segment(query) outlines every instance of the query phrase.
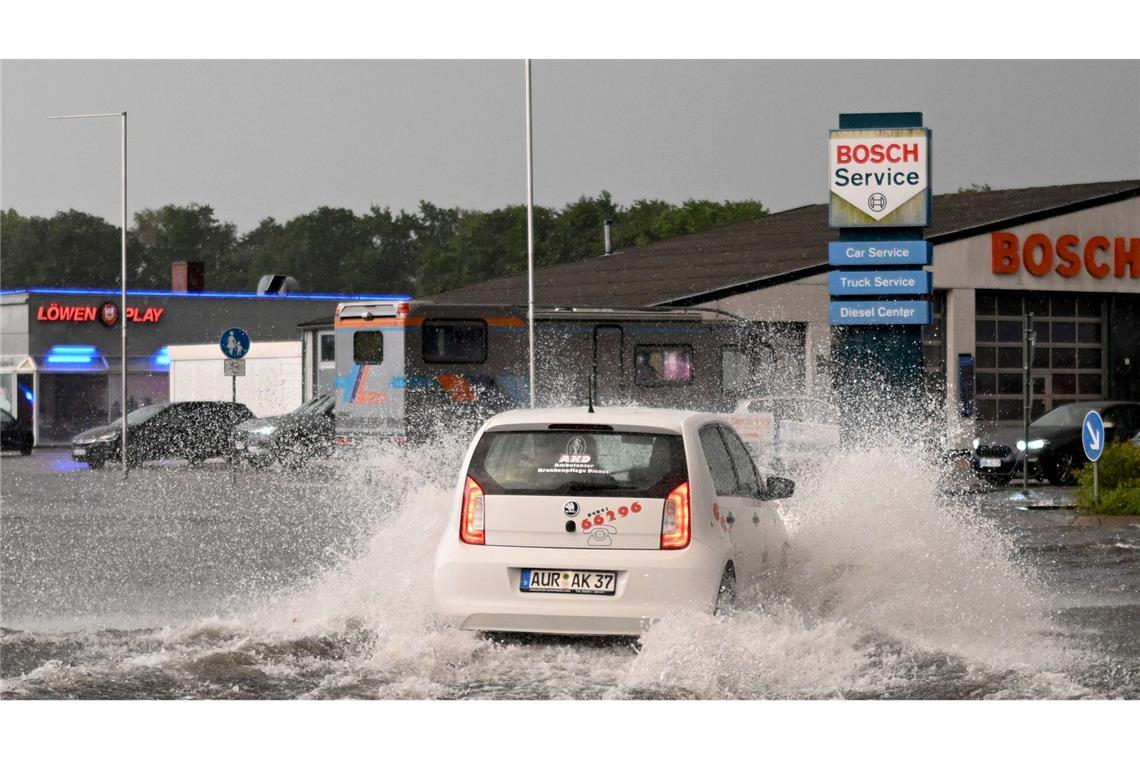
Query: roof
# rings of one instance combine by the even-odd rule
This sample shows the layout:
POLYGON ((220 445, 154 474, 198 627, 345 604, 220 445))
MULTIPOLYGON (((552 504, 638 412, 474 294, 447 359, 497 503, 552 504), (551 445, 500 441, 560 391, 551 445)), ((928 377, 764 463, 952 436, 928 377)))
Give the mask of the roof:
MULTIPOLYGON (((320 294, 316 293, 265 293, 204 291, 196 292, 149 290, 127 290, 127 297, 160 297, 233 299, 237 298, 291 300, 329 300, 346 301, 369 300, 410 300, 409 296, 395 295, 320 294)), ((0 296, 26 294, 121 296, 121 291, 117 289, 51 288, 24 288, 0 291, 0 296)))
MULTIPOLYGON (((838 238, 838 231, 828 226, 828 204, 817 204, 775 213, 752 220, 564 264, 538 268, 535 272, 535 302, 546 305, 611 307, 616 306, 691 305, 827 271, 827 243, 838 238)), ((934 196, 932 222, 924 237, 937 244, 1140 195, 1140 179, 1122 181, 946 194, 934 196)), ((526 273, 493 279, 427 297, 439 303, 525 304, 528 298, 526 273)))
POLYGON ((487 428, 545 428, 552 424, 579 425, 614 425, 629 428, 668 430, 680 433, 686 421, 698 417, 705 418, 711 415, 687 410, 665 409, 638 407, 615 407, 595 406, 595 412, 589 412, 586 407, 553 407, 529 409, 518 409, 500 413, 487 422, 487 428))

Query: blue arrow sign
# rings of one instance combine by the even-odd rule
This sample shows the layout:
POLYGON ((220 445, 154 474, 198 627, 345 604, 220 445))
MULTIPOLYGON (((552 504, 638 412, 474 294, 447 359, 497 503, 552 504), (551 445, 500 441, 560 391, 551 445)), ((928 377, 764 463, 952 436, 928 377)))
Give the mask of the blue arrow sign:
POLYGON ((830 325, 870 325, 909 324, 926 325, 930 324, 930 310, 927 301, 832 301, 830 305, 830 325))
POLYGON ((829 288, 831 295, 927 295, 931 293, 931 274, 924 270, 843 270, 829 272, 829 288))
POLYGON ((1103 421, 1099 413, 1094 410, 1087 413, 1082 423, 1082 441, 1085 455, 1090 461, 1095 462, 1101 457, 1105 443, 1105 430, 1103 421))
POLYGON ((222 333, 220 340, 220 346, 223 353, 228 359, 240 359, 244 357, 249 350, 251 341, 247 333, 240 328, 229 328, 222 333))
POLYGON ((893 266, 900 265, 923 266, 931 264, 932 244, 927 241, 871 241, 849 242, 828 242, 829 262, 832 266, 848 267, 893 266))

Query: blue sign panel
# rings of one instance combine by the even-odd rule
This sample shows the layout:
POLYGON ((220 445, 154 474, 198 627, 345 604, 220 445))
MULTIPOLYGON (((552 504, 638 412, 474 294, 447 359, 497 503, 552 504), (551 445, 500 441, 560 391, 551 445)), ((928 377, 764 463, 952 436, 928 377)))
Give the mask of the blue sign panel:
POLYGON ((829 262, 832 266, 845 267, 894 266, 899 265, 924 266, 931 263, 932 245, 926 241, 875 241, 837 242, 833 241, 828 244, 829 262))
POLYGON ((222 333, 220 341, 220 346, 223 353, 228 359, 241 359, 246 355, 250 347, 250 339, 247 333, 243 330, 239 328, 229 328, 222 333))
POLYGON ((842 270, 829 273, 829 290, 832 295, 927 295, 931 293, 931 274, 924 270, 842 270))
POLYGON ((1092 462, 1098 461, 1103 451, 1105 444, 1105 430, 1103 421, 1099 413, 1094 410, 1087 413, 1082 423, 1082 441, 1085 455, 1092 462))
POLYGON ((830 305, 830 325, 876 325, 907 324, 930 325, 930 315, 929 304, 925 301, 832 301, 830 305))

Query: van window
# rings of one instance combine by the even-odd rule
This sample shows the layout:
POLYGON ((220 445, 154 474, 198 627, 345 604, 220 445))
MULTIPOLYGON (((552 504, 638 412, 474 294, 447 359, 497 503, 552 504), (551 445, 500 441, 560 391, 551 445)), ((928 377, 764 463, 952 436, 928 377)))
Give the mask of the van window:
POLYGON ((487 337, 486 324, 480 320, 425 320, 423 327, 423 347, 422 354, 425 362, 444 363, 482 363, 486 361, 487 353, 487 337))
POLYGON ((637 346, 635 353, 635 381, 638 385, 647 386, 680 385, 691 383, 693 378, 691 351, 690 346, 637 346))
POLYGON ((358 365, 381 364, 383 360, 383 333, 379 331, 358 331, 353 334, 353 362, 358 365))
POLYGON ((625 433, 618 431, 556 431, 541 430, 489 432, 482 437, 472 457, 469 473, 487 494, 546 494, 602 496, 636 496, 646 498, 665 498, 669 492, 688 478, 683 442, 680 435, 661 433, 625 433))
POLYGON ((722 388, 727 394, 741 396, 746 395, 751 379, 751 373, 748 359, 744 351, 737 347, 731 346, 722 349, 722 388))

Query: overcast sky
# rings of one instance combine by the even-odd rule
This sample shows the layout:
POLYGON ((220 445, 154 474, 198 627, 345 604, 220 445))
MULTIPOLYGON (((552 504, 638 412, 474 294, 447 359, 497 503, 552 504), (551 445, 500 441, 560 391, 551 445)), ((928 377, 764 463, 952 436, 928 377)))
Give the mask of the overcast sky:
MULTIPOLYGON (((245 232, 267 215, 283 220, 325 204, 366 211, 371 204, 411 209, 423 198, 439 205, 486 209, 525 201, 525 141, 523 63, 519 61, 5 61, 0 74, 0 207, 40 216, 71 208, 119 219, 119 121, 48 121, 50 114, 129 110, 130 209, 200 202, 245 232)), ((537 61, 533 64, 535 201, 552 207, 608 189, 620 204, 643 198, 757 199, 775 211, 827 200, 826 137, 841 112, 917 110, 934 133, 934 191, 940 193, 978 182, 1002 188, 1140 178, 1140 61, 950 61, 819 62, 805 61, 537 61)))

